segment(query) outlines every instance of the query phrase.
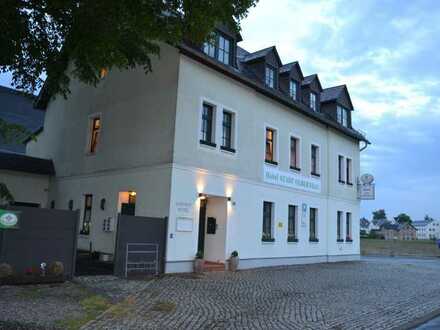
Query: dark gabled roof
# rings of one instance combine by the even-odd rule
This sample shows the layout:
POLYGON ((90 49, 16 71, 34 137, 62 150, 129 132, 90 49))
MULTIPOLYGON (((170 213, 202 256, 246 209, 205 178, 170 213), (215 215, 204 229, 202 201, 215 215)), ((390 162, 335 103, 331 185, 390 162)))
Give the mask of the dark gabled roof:
MULTIPOLYGON (((281 104, 327 126, 332 128, 341 133, 357 140, 364 141, 369 144, 370 143, 365 136, 353 128, 345 127, 339 124, 334 120, 330 119, 323 113, 312 111, 307 105, 295 100, 278 90, 269 88, 246 69, 246 65, 241 65, 240 61, 237 61, 238 67, 226 65, 210 57, 199 50, 188 44, 182 43, 179 47, 180 52, 196 61, 209 67, 214 70, 223 74, 228 77, 237 81, 276 101, 281 104)), ((237 46, 237 54, 238 60, 247 56, 248 52, 237 46)))
POLYGON ((304 77, 304 80, 303 80, 301 85, 303 86, 307 86, 311 84, 312 82, 316 80, 317 81, 321 91, 323 90, 323 89, 318 76, 317 74, 314 74, 304 77))
POLYGON ((303 74, 300 66, 298 62, 296 61, 283 65, 280 69, 280 74, 290 73, 292 70, 295 66, 300 74, 301 78, 302 81, 304 79, 304 75, 303 74))
MULTIPOLYGON (((0 86, 0 119, 3 120, 9 124, 14 124, 22 126, 31 133, 33 133, 43 126, 45 113, 44 111, 33 109, 33 103, 36 97, 4 86, 0 86)), ((7 143, 0 138, 0 150, 21 153, 25 153, 25 146, 22 141, 28 136, 24 135, 15 137, 13 142, 9 142, 7 143)))
POLYGON ((340 86, 336 86, 324 89, 321 94, 321 101, 322 103, 334 101, 338 101, 338 100, 342 95, 342 93, 346 93, 346 95, 350 104, 351 108, 352 109, 353 109, 353 105, 346 85, 338 85, 340 86))
POLYGON ((397 224, 387 223, 384 224, 379 227, 382 229, 390 230, 394 230, 398 231, 400 228, 401 227, 397 224))
POLYGON ((51 175, 55 174, 54 166, 52 160, 37 158, 15 153, 5 152, 0 152, 0 170, 6 170, 23 172, 35 174, 47 175, 51 175))
POLYGON ((247 63, 252 62, 266 56, 270 53, 272 52, 274 53, 278 63, 280 67, 282 66, 282 62, 277 51, 275 46, 273 46, 266 48, 252 53, 248 53, 242 60, 242 62, 247 63))

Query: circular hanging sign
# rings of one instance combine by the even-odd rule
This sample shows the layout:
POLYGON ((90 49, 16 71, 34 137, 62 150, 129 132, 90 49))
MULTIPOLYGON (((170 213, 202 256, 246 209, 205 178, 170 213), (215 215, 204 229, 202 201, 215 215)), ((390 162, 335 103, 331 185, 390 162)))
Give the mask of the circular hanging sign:
POLYGON ((4 227, 12 227, 16 226, 18 222, 18 218, 16 214, 8 212, 7 213, 3 213, 0 217, 0 225, 2 225, 4 227))
POLYGON ((369 174, 364 174, 360 177, 360 181, 364 184, 371 184, 374 180, 374 179, 373 175, 369 174))

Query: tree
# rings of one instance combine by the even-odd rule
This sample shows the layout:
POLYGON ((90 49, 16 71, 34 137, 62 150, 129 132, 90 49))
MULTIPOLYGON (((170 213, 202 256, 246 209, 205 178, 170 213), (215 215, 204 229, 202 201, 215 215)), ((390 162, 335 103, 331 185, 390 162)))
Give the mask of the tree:
POLYGON ((402 213, 395 217, 394 216, 394 220, 398 223, 400 224, 404 224, 406 223, 411 224, 412 222, 412 221, 409 215, 405 214, 406 213, 402 213))
POLYGON ((377 210, 372 212, 373 216, 373 220, 379 220, 386 219, 387 217, 384 209, 379 209, 377 210))
POLYGON ((217 23, 221 22, 237 32, 240 30, 240 21, 247 15, 249 8, 256 5, 258 0, 98 0, 91 1, 77 0, 1 0, 0 5, 0 72, 12 72, 12 82, 15 87, 32 93, 39 89, 44 81, 44 92, 50 95, 62 94, 66 98, 68 94, 70 77, 74 77, 85 83, 95 86, 99 83, 101 70, 114 68, 127 69, 142 66, 147 74, 151 69, 151 56, 158 56, 160 52, 159 43, 164 42, 175 45, 187 40, 200 45, 217 23))

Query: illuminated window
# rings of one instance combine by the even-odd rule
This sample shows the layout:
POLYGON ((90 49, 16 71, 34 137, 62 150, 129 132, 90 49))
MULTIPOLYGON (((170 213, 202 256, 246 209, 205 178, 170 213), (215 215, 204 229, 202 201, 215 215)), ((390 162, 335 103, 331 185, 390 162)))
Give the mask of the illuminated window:
POLYGON ((100 79, 101 79, 105 78, 108 74, 109 71, 108 68, 101 68, 99 73, 100 79))
POLYGON ((269 163, 276 164, 275 146, 276 140, 276 132, 275 130, 270 128, 266 128, 266 144, 265 149, 266 147, 265 154, 265 161, 269 163))
POLYGON ((95 117, 91 119, 91 126, 89 152, 91 153, 95 153, 98 145, 100 133, 101 125, 101 121, 100 117, 95 117))

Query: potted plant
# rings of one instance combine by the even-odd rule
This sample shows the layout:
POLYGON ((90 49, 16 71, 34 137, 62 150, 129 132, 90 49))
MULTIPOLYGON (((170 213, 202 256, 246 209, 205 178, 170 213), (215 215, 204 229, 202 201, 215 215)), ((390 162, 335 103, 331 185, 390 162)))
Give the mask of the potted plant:
POLYGON ((229 270, 234 272, 237 271, 239 263, 238 251, 234 250, 231 254, 231 256, 229 260, 229 270))
POLYGON ((202 251, 198 251, 195 258, 194 265, 194 272, 197 273, 201 273, 203 272, 204 264, 204 260, 203 258, 204 256, 202 251))

